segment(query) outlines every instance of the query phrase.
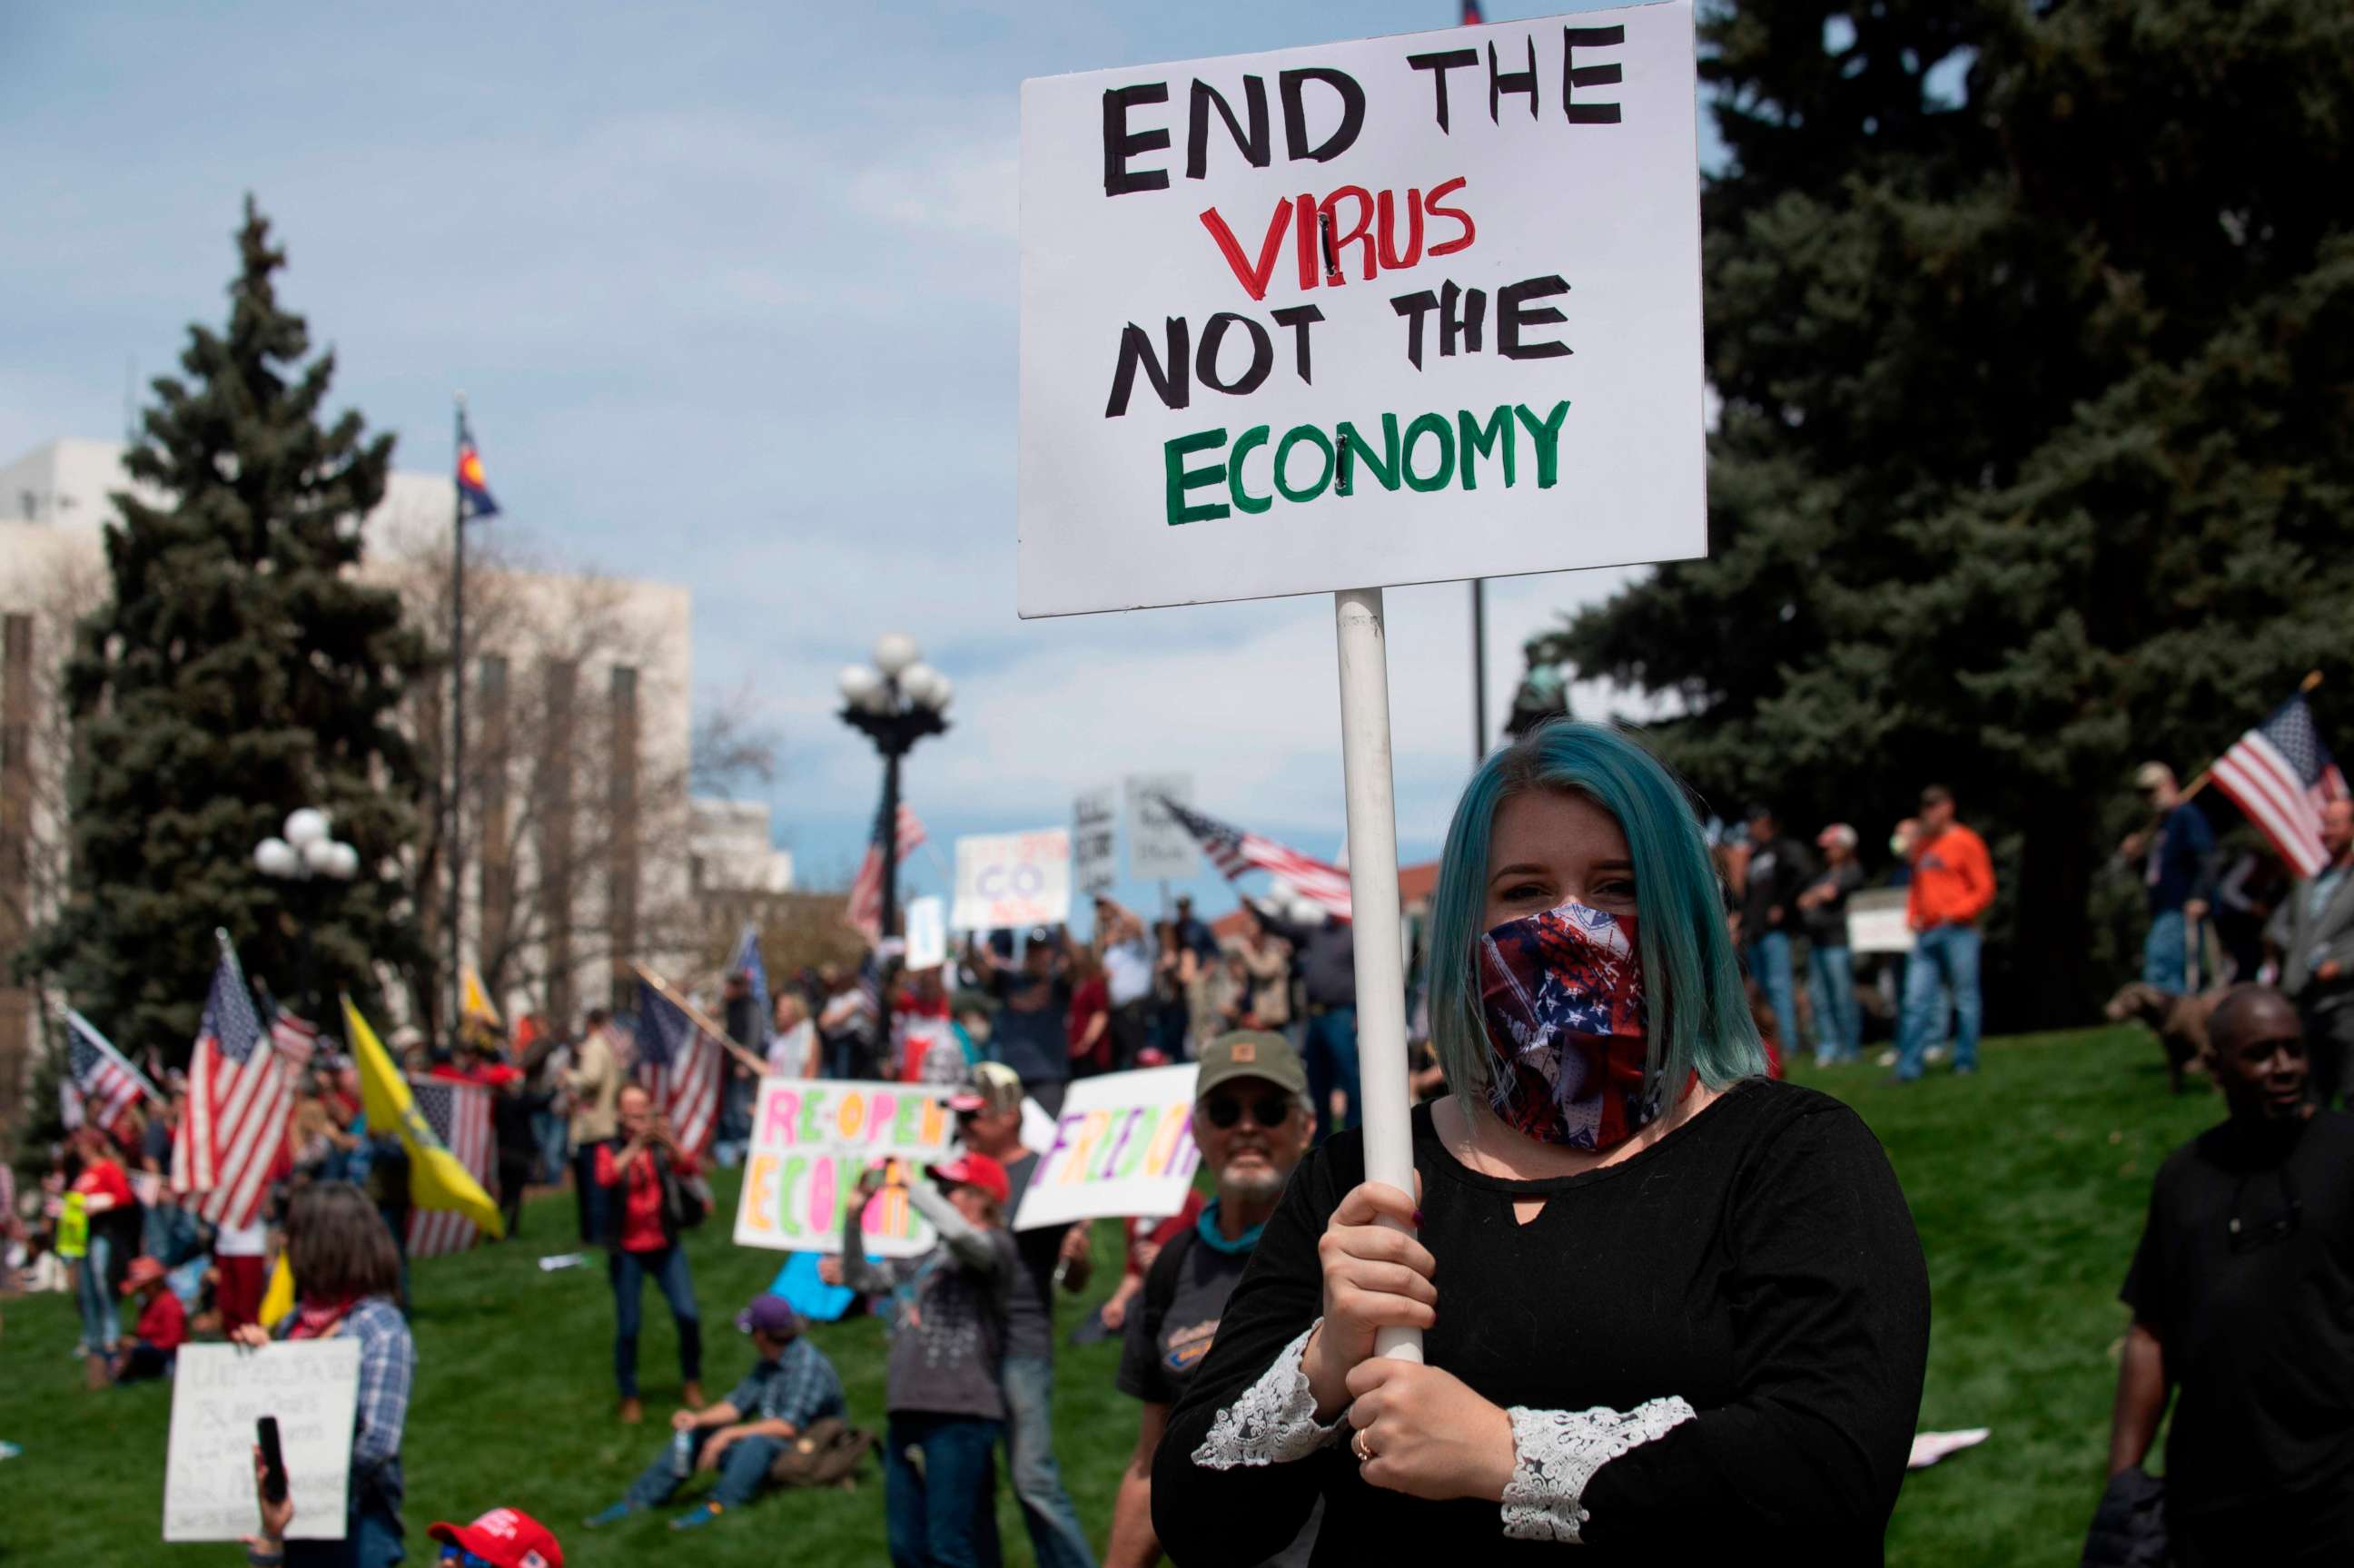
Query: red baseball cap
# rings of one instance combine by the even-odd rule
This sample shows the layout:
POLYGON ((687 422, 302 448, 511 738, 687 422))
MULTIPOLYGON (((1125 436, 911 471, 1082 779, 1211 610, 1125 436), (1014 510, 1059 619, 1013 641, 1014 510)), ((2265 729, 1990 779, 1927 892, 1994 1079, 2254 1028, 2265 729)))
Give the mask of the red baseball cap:
POLYGON ((562 1568, 563 1556, 555 1534, 530 1516, 514 1509, 493 1509, 464 1527, 437 1521, 428 1529, 429 1538, 456 1545, 499 1568, 562 1568))
POLYGON ((1002 1206, 1010 1202, 1011 1191, 1010 1179, 1002 1164, 990 1156, 965 1151, 953 1160, 931 1165, 928 1172, 937 1181, 972 1186, 989 1194, 1002 1206))

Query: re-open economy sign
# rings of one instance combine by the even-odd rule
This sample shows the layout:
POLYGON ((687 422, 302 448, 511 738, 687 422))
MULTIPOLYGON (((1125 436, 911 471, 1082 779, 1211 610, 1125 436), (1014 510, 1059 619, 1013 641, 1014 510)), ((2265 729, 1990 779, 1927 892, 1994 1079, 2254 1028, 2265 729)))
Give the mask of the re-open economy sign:
POLYGON ((1325 47, 1029 80, 1023 90, 1020 613, 1041 616, 1687 557, 1705 554, 1703 408, 1692 15, 1689 0, 1325 47))

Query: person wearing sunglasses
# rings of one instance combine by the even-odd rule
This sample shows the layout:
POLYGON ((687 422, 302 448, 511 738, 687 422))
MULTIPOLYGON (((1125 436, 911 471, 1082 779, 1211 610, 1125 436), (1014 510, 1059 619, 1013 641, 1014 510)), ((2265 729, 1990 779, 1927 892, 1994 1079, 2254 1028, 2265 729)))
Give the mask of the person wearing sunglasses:
POLYGON ((2307 1047, 2296 1007, 2274 989, 2237 986, 2218 1003, 2208 1024, 2216 1077, 2229 1117, 2168 1157, 2156 1176, 2146 1224, 2121 1296, 2133 1312, 2120 1366, 2110 1451, 2111 1494, 2152 1485, 2139 1473, 2170 1398, 2179 1390, 2166 1446, 2163 1513, 2174 1563, 2186 1568, 2224 1563, 2311 1564, 2354 1563, 2354 1117, 2314 1105, 2307 1047))
MULTIPOLYGON (((1279 1033, 1245 1030, 1222 1035, 1202 1048, 1191 1129, 1217 1190, 1193 1226, 1162 1247, 1148 1272, 1136 1307, 1127 1315, 1117 1387, 1142 1404, 1136 1446, 1118 1490, 1107 1568, 1147 1568, 1160 1558, 1161 1545, 1151 1522, 1152 1465, 1172 1406, 1211 1348, 1222 1317, 1292 1171, 1308 1148, 1314 1128, 1307 1072, 1296 1049, 1279 1033)), ((1303 1564, 1315 1539, 1312 1520, 1270 1563, 1303 1564)))
POLYGON ((1785 1553, 1822 1568, 1877 1568, 1914 1433, 1929 1340, 1927 1270, 1903 1193, 1877 1140, 1852 1109, 1817 1090, 1769 1078, 1723 913, 1723 895, 1688 789, 1634 738, 1612 726, 1552 720, 1492 756, 1474 773, 1451 821, 1431 906, 1430 1026, 1450 1093, 1410 1113, 1416 1192, 1369 1181, 1361 1133, 1334 1134, 1296 1170, 1169 1421, 1151 1474, 1154 1531, 1177 1563, 1261 1562, 1287 1545, 1322 1501, 1313 1563, 1489 1563, 1546 1542, 1564 1563, 1696 1565, 1785 1553), (1419 1330, 1420 1359, 1375 1356, 1377 1332, 1419 1330))

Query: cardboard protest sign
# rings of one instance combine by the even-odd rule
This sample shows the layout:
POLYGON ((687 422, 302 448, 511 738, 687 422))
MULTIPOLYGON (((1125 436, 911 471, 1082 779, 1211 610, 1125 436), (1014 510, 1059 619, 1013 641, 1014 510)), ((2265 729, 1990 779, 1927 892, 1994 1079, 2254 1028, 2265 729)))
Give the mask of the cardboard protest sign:
POLYGON ((1075 891, 1082 897, 1091 898, 1109 892, 1118 882, 1117 850, 1118 797, 1109 788, 1086 791, 1075 798, 1072 835, 1075 891))
POLYGON ((960 930, 984 930, 1063 923, 1069 916, 1071 883, 1071 835, 1067 829, 1057 828, 1007 834, 968 836, 957 840, 955 899, 950 922, 960 930))
POLYGON ((946 906, 938 896, 925 896, 909 900, 905 909, 906 966, 910 971, 938 968, 947 961, 946 906))
MULTIPOLYGON (((770 1077, 760 1082, 733 1237, 737 1245, 792 1251, 839 1252, 845 1206, 854 1200, 858 1176, 877 1159, 901 1160, 922 1165, 946 1158, 955 1134, 945 1086, 770 1077)), ((898 1191, 885 1191, 867 1208, 863 1220, 869 1256, 910 1256, 933 1245, 935 1234, 898 1191)))
POLYGON ((1106 1216, 1165 1215, 1180 1211, 1201 1160, 1189 1121, 1197 1067, 1183 1065, 1084 1079, 1071 1085, 1057 1121, 1056 1135, 1028 1185, 1013 1226, 1018 1230, 1106 1216))
POLYGON ((341 1540, 345 1536, 348 1474, 361 1347, 353 1338, 277 1343, 257 1350, 220 1344, 190 1343, 180 1348, 175 1374, 164 1479, 163 1536, 165 1542, 226 1542, 258 1533, 259 1523, 251 1451, 260 1417, 275 1416, 295 1512, 288 1534, 294 1539, 341 1540))
POLYGON ((1193 876, 1201 869, 1196 846, 1190 833, 1167 811, 1163 800, 1190 806, 1193 797, 1193 778, 1187 773, 1131 775, 1125 780, 1130 875, 1140 881, 1181 880, 1193 876))
POLYGON ((1690 0, 1573 16, 1025 81, 1022 101, 1019 613, 1044 616, 1661 560, 1706 553, 1694 30, 1690 0))

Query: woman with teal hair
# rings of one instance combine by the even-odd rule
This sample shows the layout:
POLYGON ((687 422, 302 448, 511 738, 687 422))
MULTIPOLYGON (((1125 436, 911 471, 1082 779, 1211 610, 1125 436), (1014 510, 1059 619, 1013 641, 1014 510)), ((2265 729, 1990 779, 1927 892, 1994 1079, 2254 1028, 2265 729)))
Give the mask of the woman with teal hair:
POLYGON ((1258 1563, 1283 1548, 1320 1496, 1326 1506, 1315 1563, 1470 1562, 1577 1542, 1579 1563, 1708 1562, 1778 1548, 1823 1564, 1878 1564, 1918 1409, 1929 1322, 1925 1269, 1903 1200, 1879 1145, 1852 1111, 1816 1091, 1769 1080, 1723 919, 1722 895, 1686 790, 1642 746, 1611 727, 1555 722, 1490 758, 1458 803, 1433 902, 1431 1023, 1449 1094, 1413 1113, 1416 1194, 1366 1182, 1360 1135, 1339 1135, 1296 1171, 1158 1451, 1153 1483, 1154 1526, 1175 1563, 1258 1563), (1396 1325, 1423 1330, 1422 1363, 1373 1357, 1376 1330, 1396 1325))

